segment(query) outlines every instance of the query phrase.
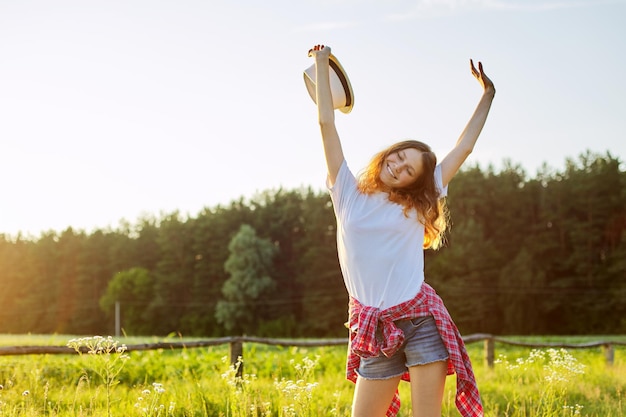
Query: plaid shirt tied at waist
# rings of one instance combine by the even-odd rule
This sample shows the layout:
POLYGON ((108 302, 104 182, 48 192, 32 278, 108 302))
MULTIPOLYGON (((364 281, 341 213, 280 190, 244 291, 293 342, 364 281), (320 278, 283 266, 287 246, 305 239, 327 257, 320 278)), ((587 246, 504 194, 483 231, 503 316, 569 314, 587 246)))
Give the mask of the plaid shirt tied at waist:
MULTIPOLYGON (((484 415, 480 397, 468 354, 461 336, 442 300, 431 286, 424 282, 420 291, 415 298, 384 310, 362 305, 355 298, 350 298, 349 313, 350 343, 347 364, 347 379, 355 383, 358 375, 356 371, 359 367, 361 358, 374 357, 382 354, 389 357, 398 351, 404 342, 404 333, 395 325, 395 321, 432 315, 449 355, 447 375, 457 374, 457 386, 455 403, 462 417, 480 417, 484 415), (382 328, 383 341, 377 340, 376 333, 379 324, 382 328)), ((397 390, 387 413, 388 417, 396 416, 400 408, 400 400, 397 390)), ((401 378, 406 381, 410 381, 408 370, 401 378)))

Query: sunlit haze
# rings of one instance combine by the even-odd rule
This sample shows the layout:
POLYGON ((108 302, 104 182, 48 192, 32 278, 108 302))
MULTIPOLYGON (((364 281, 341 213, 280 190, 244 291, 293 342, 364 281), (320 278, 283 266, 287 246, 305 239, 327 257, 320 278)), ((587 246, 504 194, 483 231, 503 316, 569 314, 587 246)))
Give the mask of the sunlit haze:
POLYGON ((611 155, 623 161, 626 156, 626 0, 478 0, 310 1, 270 0, 266 1, 162 0, 59 1, 29 0, 0 2, 0 234, 36 236, 47 230, 115 228, 123 218, 133 224, 139 217, 179 211, 184 216, 195 216, 203 209, 268 190, 308 187, 324 191, 325 169, 315 107, 305 89, 302 71, 313 63, 306 53, 315 43, 328 44, 350 76, 356 101, 351 114, 337 113, 336 118, 348 164, 357 172, 374 153, 398 140, 409 138, 425 141, 442 157, 454 144, 482 94, 480 86, 470 73, 469 60, 482 61, 497 90, 490 116, 468 164, 501 167, 506 159, 522 166, 531 178, 544 163, 557 171, 586 150, 611 155))

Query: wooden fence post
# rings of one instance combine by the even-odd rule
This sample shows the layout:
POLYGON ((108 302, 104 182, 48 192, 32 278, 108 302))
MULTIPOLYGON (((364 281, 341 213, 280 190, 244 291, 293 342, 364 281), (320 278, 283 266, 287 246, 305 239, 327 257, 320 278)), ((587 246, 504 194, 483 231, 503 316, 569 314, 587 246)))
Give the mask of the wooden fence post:
POLYGON ((121 309, 120 302, 116 300, 115 305, 115 334, 116 338, 119 338, 121 334, 121 309))
POLYGON ((489 368, 493 368, 494 364, 495 356, 495 342, 493 337, 489 337, 484 341, 485 361, 486 363, 489 368))
POLYGON ((243 344, 240 338, 234 338, 230 343, 230 362, 232 366, 236 369, 236 377, 241 378, 243 374, 243 344))
POLYGON ((612 344, 608 343, 608 344, 603 345, 603 347, 606 363, 608 366, 612 366, 614 363, 614 348, 612 344))

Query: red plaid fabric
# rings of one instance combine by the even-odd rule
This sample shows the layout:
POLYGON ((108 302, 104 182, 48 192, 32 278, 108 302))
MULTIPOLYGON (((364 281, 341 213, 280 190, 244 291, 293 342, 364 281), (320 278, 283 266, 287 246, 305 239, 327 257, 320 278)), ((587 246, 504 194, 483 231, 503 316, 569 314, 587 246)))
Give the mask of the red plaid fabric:
MULTIPOLYGON (((356 371, 359 367, 361 358, 377 356, 382 352, 385 356, 391 356, 398 350, 404 341, 404 333, 394 325, 394 321, 432 315, 449 355, 448 366, 448 375, 457 374, 457 386, 455 403, 462 417, 482 417, 484 413, 479 393, 468 354, 461 336, 442 300, 430 285, 423 283, 422 288, 415 298, 382 311, 373 307, 363 306, 354 298, 350 299, 349 313, 350 341, 348 355, 346 375, 348 380, 356 383, 357 375, 356 371), (376 330, 380 322, 384 339, 382 344, 377 341, 376 330)), ((400 408, 400 399, 397 391, 387 412, 388 417, 396 416, 400 408)), ((401 378, 406 381, 411 381, 407 371, 401 378)))

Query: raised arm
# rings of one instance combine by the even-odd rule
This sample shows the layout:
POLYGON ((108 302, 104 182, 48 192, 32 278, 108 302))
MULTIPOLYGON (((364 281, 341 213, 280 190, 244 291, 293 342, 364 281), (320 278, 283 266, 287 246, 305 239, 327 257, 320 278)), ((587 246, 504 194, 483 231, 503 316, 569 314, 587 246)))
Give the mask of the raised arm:
POLYGON ((316 71, 316 98, 318 113, 318 119, 320 126, 330 185, 334 184, 339 170, 344 159, 343 151, 341 145, 340 139, 335 125, 334 110, 329 77, 329 59, 331 48, 323 45, 317 45, 309 51, 309 56, 315 57, 316 71))
POLYGON ((455 146, 446 156, 441 162, 443 186, 447 185, 473 150, 475 144, 486 121, 495 93, 495 88, 493 83, 483 71, 483 67, 481 62, 478 63, 478 70, 476 69, 472 60, 470 59, 471 71, 475 78, 479 81, 483 88, 483 94, 472 116, 460 136, 455 146))

